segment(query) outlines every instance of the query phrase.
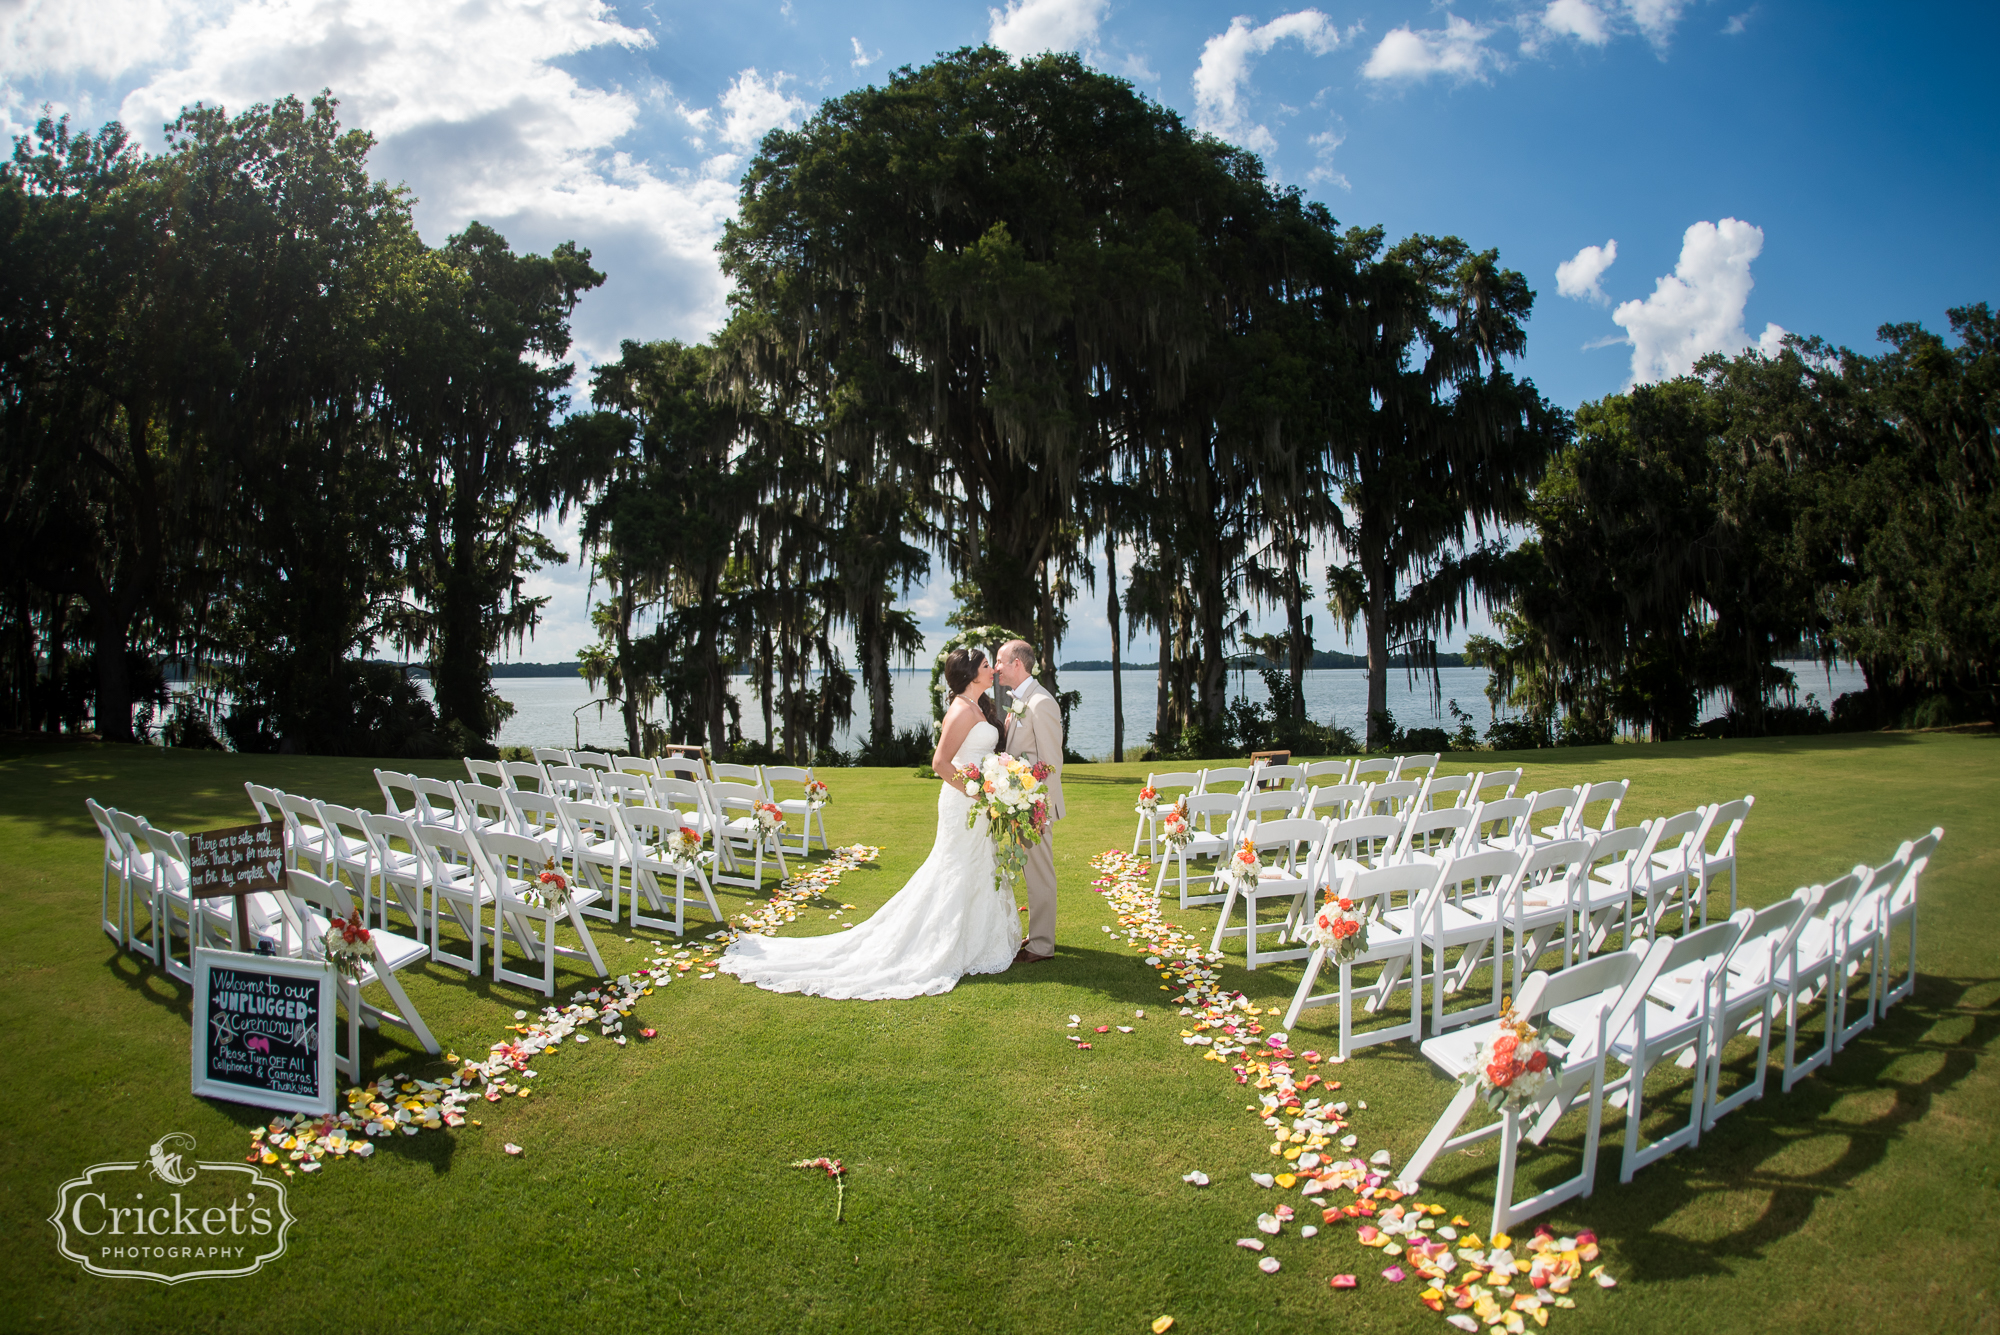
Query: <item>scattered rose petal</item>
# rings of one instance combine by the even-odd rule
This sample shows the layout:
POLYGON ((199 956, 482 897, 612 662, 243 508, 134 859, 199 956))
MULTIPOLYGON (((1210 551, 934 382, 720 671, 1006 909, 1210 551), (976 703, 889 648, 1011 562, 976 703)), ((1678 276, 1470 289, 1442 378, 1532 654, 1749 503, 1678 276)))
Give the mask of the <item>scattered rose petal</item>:
POLYGON ((1117 1027, 1118 1031, 1122 1033, 1129 1033, 1133 1032, 1133 1027, 1131 1026, 1122 1025, 1117 1027))
POLYGON ((1601 1288, 1610 1289, 1616 1287, 1617 1282, 1611 1275, 1600 1273, 1595 1276, 1595 1281, 1601 1288))
POLYGON ((1281 1269, 1281 1264, 1275 1257, 1265 1257, 1259 1261, 1258 1265, 1260 1270, 1267 1274, 1277 1273, 1281 1269))
POLYGON ((1174 1326, 1174 1318, 1170 1315, 1162 1315, 1154 1320, 1151 1324, 1152 1335, 1163 1335, 1174 1326))
POLYGON ((1329 1281, 1330 1287, 1337 1289, 1352 1289, 1358 1287, 1358 1277, 1352 1274, 1336 1274, 1329 1281))
POLYGON ((1274 1235, 1280 1232, 1282 1226, 1280 1220, 1274 1215, 1270 1213, 1262 1213, 1257 1218, 1256 1225, 1259 1230, 1268 1235, 1274 1235))
POLYGON ((1358 1136, 1351 1134, 1342 1138, 1339 1143, 1344 1149, 1351 1149, 1355 1147, 1358 1142, 1358 1136))
POLYGON ((1392 1160, 1390 1152, 1386 1150, 1380 1150, 1370 1157, 1370 1164, 1379 1166, 1391 1164, 1392 1160))
POLYGON ((1464 1313, 1453 1313, 1446 1316, 1448 1323, 1464 1331, 1477 1333, 1479 1329, 1479 1321, 1464 1313))
POLYGON ((1183 1175, 1182 1181, 1197 1187, 1204 1187, 1208 1185, 1210 1180, 1207 1174, 1199 1170, 1195 1170, 1183 1175))
POLYGON ((1275 1179, 1273 1174, 1256 1173, 1252 1172, 1250 1176, 1252 1181, 1260 1187, 1269 1188, 1274 1187, 1275 1179))
POLYGON ((523 1153, 523 1148, 516 1144, 509 1142, 503 1145, 503 1149, 509 1156, 517 1156, 523 1153))
POLYGON ((1301 1238, 1312 1238, 1318 1235, 1319 1230, 1317 1226, 1311 1225, 1301 1227, 1300 1234, 1301 1238))
POLYGON ((1251 1238, 1239 1238, 1236 1243, 1238 1247, 1253 1251, 1260 1252, 1264 1250, 1264 1243, 1261 1239, 1251 1238))
POLYGON ((1393 1283, 1402 1281, 1408 1276, 1399 1265, 1392 1265, 1381 1272, 1384 1279, 1393 1283))
POLYGON ((1101 1025, 1096 1027, 1096 1032, 1101 1033, 1105 1033, 1110 1032, 1110 1026, 1106 1025, 1101 1025))

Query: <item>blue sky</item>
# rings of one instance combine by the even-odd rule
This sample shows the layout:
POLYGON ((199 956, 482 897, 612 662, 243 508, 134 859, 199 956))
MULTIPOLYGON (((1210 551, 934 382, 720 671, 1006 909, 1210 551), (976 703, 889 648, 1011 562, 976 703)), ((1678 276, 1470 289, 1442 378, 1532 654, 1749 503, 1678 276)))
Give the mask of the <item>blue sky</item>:
MULTIPOLYGON (((528 250, 575 238, 610 276, 577 313, 580 358, 614 357, 620 338, 700 337, 719 323, 725 289, 711 252, 742 166, 764 130, 803 119, 822 100, 960 46, 991 40, 1013 52, 1074 48, 1202 127, 1262 152, 1272 177, 1322 199, 1343 222, 1461 236, 1524 272, 1539 294, 1522 370, 1566 407, 1792 330, 1868 350, 1879 323, 1913 319, 1943 329, 1946 306, 2000 298, 2000 260, 1991 242, 2000 169, 2000 119, 1986 69, 2000 31, 1993 6, 1775 3, 1771 0, 1495 0, 1443 8, 1413 2, 1264 8, 1109 0, 1012 0, 1002 5, 769 1, 735 4, 359 0, 0 0, 0 120, 20 134, 44 101, 90 125, 119 117, 150 147, 176 107, 199 99, 228 107, 331 87, 347 121, 377 133, 376 172, 413 187, 424 237, 435 244, 476 217, 528 250)), ((556 600, 527 658, 567 658, 588 636, 584 583, 574 565, 538 581, 556 600)), ((1101 615, 1077 607, 1066 656, 1101 657, 1109 650, 1101 615)), ((912 603, 932 627, 950 610, 942 572, 912 603)))

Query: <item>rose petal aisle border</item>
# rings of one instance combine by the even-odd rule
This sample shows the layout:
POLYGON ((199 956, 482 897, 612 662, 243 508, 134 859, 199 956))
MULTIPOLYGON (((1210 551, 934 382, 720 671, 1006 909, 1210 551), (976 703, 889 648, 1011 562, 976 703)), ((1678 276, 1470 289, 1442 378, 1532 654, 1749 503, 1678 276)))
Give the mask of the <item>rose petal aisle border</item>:
MULTIPOLYGON (((1392 1258, 1382 1277, 1392 1284, 1408 1278, 1403 1262, 1429 1283, 1417 1300, 1461 1329, 1478 1330, 1482 1323, 1517 1335, 1525 1330, 1524 1315, 1545 1327, 1551 1310, 1575 1307, 1568 1288, 1599 1251, 1594 1233, 1560 1239, 1545 1228, 1537 1229, 1527 1255, 1515 1256, 1506 1237, 1494 1237, 1491 1250, 1481 1250, 1476 1236, 1457 1234, 1468 1222, 1459 1217, 1439 1229, 1443 1207, 1409 1200, 1389 1181, 1391 1158, 1385 1149, 1367 1159, 1337 1155, 1358 1145, 1348 1114, 1368 1109, 1366 1102, 1322 1098, 1343 1088, 1317 1068, 1340 1066, 1340 1058, 1290 1050, 1288 1034, 1264 1032, 1264 1011, 1219 982, 1222 955, 1208 951, 1189 932, 1166 920, 1149 875, 1151 863, 1113 848, 1093 859, 1094 887, 1109 902, 1127 945, 1143 954, 1190 1025, 1180 1039, 1257 1091, 1259 1101, 1244 1108, 1261 1119, 1278 1172, 1250 1174, 1261 1189, 1299 1192, 1303 1205, 1316 1204, 1326 1225, 1365 1219, 1355 1240, 1392 1258), (1353 1193, 1350 1204, 1313 1199, 1338 1190, 1353 1193), (1526 1276, 1527 1292, 1515 1291, 1516 1276, 1526 1276)), ((1257 1231, 1275 1237, 1296 1217, 1292 1206, 1258 1215, 1257 1231)), ((1616 1285, 1600 1264, 1589 1275, 1603 1289, 1616 1285)), ((1358 1287, 1356 1277, 1339 1274, 1330 1282, 1333 1289, 1358 1287)), ((1252 1252, 1264 1251, 1262 1239, 1244 1238, 1234 1244, 1252 1252)), ((1206 1175, 1190 1174, 1183 1180, 1206 1186, 1206 1175)), ((1298 1235, 1309 1240, 1319 1229, 1306 1224, 1298 1235)), ((1268 1256, 1260 1268, 1275 1274, 1268 1256)))
MULTIPOLYGON (((739 926, 713 931, 701 945, 669 953, 667 942, 650 942, 650 965, 572 996, 570 1005, 544 1008, 536 1021, 520 1010, 509 1029, 516 1037, 491 1044, 489 1058, 477 1063, 447 1052, 445 1060, 458 1068, 441 1080, 416 1079, 402 1073, 345 1090, 346 1108, 320 1118, 305 1113, 277 1117, 252 1131, 248 1162, 278 1166, 287 1174, 318 1171, 326 1159, 364 1159, 373 1156, 376 1138, 483 1125, 466 1112, 480 1100, 496 1104, 508 1096, 524 1098, 532 1094, 530 1059, 560 1047, 566 1040, 578 1048, 591 1041, 584 1028, 595 1023, 600 1037, 626 1047, 624 1024, 637 1000, 692 969, 709 967, 713 955, 745 932, 774 935, 779 927, 795 920, 815 898, 834 904, 830 918, 855 907, 829 898, 846 872, 879 859, 881 848, 859 844, 840 848, 781 883, 767 903, 731 920, 739 926)), ((700 977, 715 977, 711 968, 700 977)))

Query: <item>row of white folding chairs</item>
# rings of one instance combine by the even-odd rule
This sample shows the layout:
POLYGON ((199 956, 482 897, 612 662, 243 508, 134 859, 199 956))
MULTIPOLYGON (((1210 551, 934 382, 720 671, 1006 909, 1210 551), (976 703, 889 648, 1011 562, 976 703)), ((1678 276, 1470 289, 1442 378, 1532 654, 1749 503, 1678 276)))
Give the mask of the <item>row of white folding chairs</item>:
MULTIPOLYGON (((356 911, 344 887, 294 871, 285 890, 256 892, 243 897, 244 920, 238 923, 232 899, 193 900, 189 893, 188 838, 183 832, 158 830, 141 817, 87 801, 86 805, 105 840, 101 902, 102 926, 123 947, 152 961, 181 982, 193 982, 194 951, 201 947, 244 951, 260 947, 280 955, 323 959, 326 930, 331 916, 353 919, 356 911), (121 885, 118 918, 111 917, 110 888, 114 875, 121 885), (142 899, 149 916, 143 934, 136 923, 142 899), (177 937, 187 950, 185 960, 175 953, 177 937)), ((407 1029, 431 1054, 442 1050, 393 975, 407 963, 428 953, 421 943, 382 932, 375 937, 376 955, 364 964, 359 980, 337 979, 348 1014, 348 1040, 345 1052, 335 1052, 341 1071, 359 1080, 359 1026, 387 1021, 407 1029), (379 1006, 367 1000, 362 990, 377 983, 383 987, 392 1005, 379 1006)))
MULTIPOLYGON (((465 761, 472 783, 505 791, 536 791, 575 800, 644 804, 649 787, 658 779, 726 786, 724 792, 734 795, 737 788, 749 787, 763 800, 777 806, 787 819, 800 821, 797 842, 786 849, 802 857, 809 853, 815 840, 822 849, 830 848, 822 810, 805 795, 817 780, 810 766, 746 766, 720 762, 706 767, 687 757, 650 758, 562 752, 536 747, 536 761, 487 762, 469 758, 465 761), (538 758, 543 755, 571 757, 576 763, 554 765, 538 758), (782 797, 779 785, 799 785, 801 797, 782 797)), ((385 787, 385 801, 395 802, 385 787)))
MULTIPOLYGON (((1447 776, 1435 774, 1435 756, 1413 758, 1433 763, 1428 771, 1411 768, 1400 774, 1394 772, 1406 759, 1347 762, 1331 761, 1309 765, 1261 766, 1251 769, 1186 771, 1150 774, 1146 784, 1156 792, 1155 810, 1135 809, 1138 817, 1131 851, 1135 857, 1143 846, 1148 856, 1159 856, 1159 817, 1183 798, 1207 797, 1224 790, 1213 787, 1213 776, 1222 775, 1230 782, 1240 781, 1239 796, 1270 797, 1272 790, 1304 792, 1312 799, 1308 809, 1351 815, 1362 810, 1405 811, 1473 808, 1495 797, 1513 799, 1524 772, 1518 769, 1447 776)), ((1630 782, 1621 780, 1553 790, 1543 803, 1544 809, 1567 801, 1553 795, 1574 790, 1581 795, 1576 810, 1563 818, 1582 824, 1582 807, 1610 804, 1598 828, 1611 829, 1630 782)))
MULTIPOLYGON (((1744 910, 1681 937, 1657 937, 1552 973, 1531 974, 1519 991, 1515 1016, 1559 1039, 1560 1070, 1527 1107, 1506 1106, 1497 1122, 1459 1133, 1479 1090, 1472 1082, 1461 1088, 1403 1171, 1402 1185, 1412 1192, 1440 1154, 1493 1136, 1501 1139, 1492 1231, 1497 1232, 1593 1190, 1603 1105, 1623 1106, 1626 1122, 1620 1180, 1679 1148, 1694 1146, 1721 1116, 1764 1094, 1775 1025, 1782 1014, 1786 1027, 1782 1091, 1825 1062, 1914 984, 1916 917, 1920 879, 1944 832, 1935 828, 1878 867, 1858 866, 1831 883, 1806 887, 1762 910, 1744 910), (1514 1180, 1522 1141, 1539 1146, 1567 1112, 1580 1107, 1587 1119, 1583 1159, 1579 1173, 1528 1198, 1514 1200, 1514 1180), (1642 1128, 1644 1082, 1650 1070, 1667 1060, 1694 1071, 1688 1120, 1657 1140, 1646 1141, 1642 1128), (1723 1049, 1736 1037, 1755 1037, 1758 1047, 1750 1078, 1734 1091, 1723 1092, 1723 1049), (1817 1049, 1799 1058, 1800 1012, 1818 1000, 1825 1028, 1817 1049), (1901 982, 1890 986, 1892 934, 1899 925, 1909 930, 1909 966, 1901 982), (1868 989, 1851 1021, 1852 984, 1865 974, 1868 989)), ((1480 1055, 1498 1032, 1498 1020, 1422 1042, 1423 1054, 1453 1078, 1475 1074, 1480 1055)))
MULTIPOLYGON (((621 917, 621 898, 629 896, 631 926, 685 932, 687 877, 691 874, 714 921, 722 921, 707 874, 698 866, 677 871, 660 854, 665 841, 685 825, 711 843, 704 860, 712 867, 748 850, 753 868, 752 876, 718 878, 761 887, 765 851, 773 852, 782 878, 785 873, 782 852, 753 830, 747 835, 711 815, 700 787, 673 780, 655 780, 660 788, 674 791, 647 805, 571 801, 525 790, 502 791, 469 784, 446 785, 455 801, 450 808, 426 802, 424 811, 381 815, 246 784, 251 800, 265 819, 275 807, 287 824, 289 857, 334 880, 344 874, 363 894, 370 921, 386 922, 392 904, 429 933, 435 949, 442 949, 435 886, 440 862, 454 864, 447 883, 463 880, 470 855, 458 855, 452 842, 431 839, 424 855, 422 832, 443 830, 476 841, 492 833, 535 839, 592 893, 576 898, 578 912, 615 924, 621 917), (662 875, 675 874, 674 917, 666 919, 662 875), (666 799, 674 794, 695 804, 693 812, 675 809, 666 799)), ((480 972, 477 942, 470 960, 441 952, 438 958, 480 972)), ((472 926, 462 903, 453 910, 469 932, 472 926)), ((495 896, 479 898, 481 915, 495 896)))
MULTIPOLYGON (((1612 830, 1630 781, 1622 780, 1481 801, 1469 806, 1430 807, 1433 781, 1395 780, 1369 784, 1269 790, 1247 789, 1239 795, 1200 794, 1181 800, 1191 836, 1161 859, 1155 892, 1163 888, 1169 873, 1176 877, 1182 909, 1220 902, 1221 895, 1191 893, 1191 889, 1213 881, 1216 872, 1252 823, 1280 818, 1371 820, 1379 823, 1367 827, 1370 840, 1395 840, 1387 849, 1393 860, 1475 852, 1484 847, 1524 847, 1557 840, 1578 838, 1612 830), (1586 813, 1601 802, 1605 810, 1595 830, 1586 825, 1586 813)), ((1518 770, 1495 778, 1505 780, 1510 794, 1520 778, 1518 770)), ((1453 794, 1460 799, 1477 787, 1453 794)))

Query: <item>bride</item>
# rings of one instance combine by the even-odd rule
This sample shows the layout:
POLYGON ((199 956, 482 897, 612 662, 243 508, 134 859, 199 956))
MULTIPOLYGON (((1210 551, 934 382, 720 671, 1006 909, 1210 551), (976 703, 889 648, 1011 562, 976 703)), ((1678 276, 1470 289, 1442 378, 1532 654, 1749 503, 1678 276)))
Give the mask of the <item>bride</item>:
POLYGON ((951 772, 995 752, 1000 735, 999 710, 987 693, 993 683, 993 666, 983 649, 958 649, 947 657, 943 676, 950 697, 931 767, 941 780, 936 838, 929 856, 902 889, 868 920, 849 931, 808 938, 741 937, 729 947, 717 968, 769 990, 867 1001, 947 993, 964 974, 1001 973, 1012 963, 1021 939, 1015 896, 997 889, 994 844, 983 823, 967 828, 971 802, 951 772))

